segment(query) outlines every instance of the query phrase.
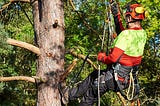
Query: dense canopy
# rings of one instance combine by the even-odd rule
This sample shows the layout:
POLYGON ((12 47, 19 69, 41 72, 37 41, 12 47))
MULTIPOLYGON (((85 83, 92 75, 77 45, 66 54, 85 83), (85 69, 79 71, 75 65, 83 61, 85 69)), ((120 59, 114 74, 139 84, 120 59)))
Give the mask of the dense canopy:
MULTIPOLYGON (((95 67, 92 65, 97 65, 97 54, 102 48, 106 51, 109 47, 112 42, 112 40, 108 30, 110 27, 114 33, 114 28, 113 17, 109 15, 109 5, 108 0, 63 0, 64 4, 65 18, 65 47, 66 51, 65 58, 65 68, 67 68, 72 62, 76 57, 78 62, 71 72, 67 77, 66 81, 68 86, 72 86, 86 77, 95 67), (91 62, 86 62, 84 64, 84 59, 77 56, 72 53, 71 50, 86 57, 89 53, 89 58, 91 62), (111 20, 107 21, 109 17, 111 20), (80 70, 82 72, 79 74, 80 70)), ((19 76, 36 76, 36 63, 37 55, 25 49, 18 47, 9 45, 5 42, 9 38, 11 38, 29 43, 35 45, 35 41, 33 25, 32 7, 28 1, 22 2, 23 0, 12 2, 15 0, 1 0, 0 3, 0 77, 19 76)), ((139 71, 139 78, 141 87, 141 91, 140 98, 142 106, 146 105, 149 106, 158 106, 158 102, 160 105, 160 74, 160 48, 160 4, 159 0, 137 0, 137 2, 142 4, 149 13, 149 15, 142 24, 143 28, 147 31, 148 36, 147 44, 145 45, 145 49, 142 63, 141 67, 139 71)), ((0 82, 0 105, 10 106, 25 105, 35 105, 36 101, 36 96, 37 90, 36 85, 29 82, 21 81, 14 81, 10 82, 0 82)), ((112 92, 109 92, 104 95, 101 100, 101 106, 109 106, 114 104, 116 106, 120 106, 120 101, 116 94, 112 92)), ((122 14, 125 9, 125 5, 130 1, 124 0, 118 0, 122 11, 122 14)), ((105 65, 101 64, 102 69, 106 67, 105 65)), ((131 2, 135 2, 134 0, 130 0, 131 2)))

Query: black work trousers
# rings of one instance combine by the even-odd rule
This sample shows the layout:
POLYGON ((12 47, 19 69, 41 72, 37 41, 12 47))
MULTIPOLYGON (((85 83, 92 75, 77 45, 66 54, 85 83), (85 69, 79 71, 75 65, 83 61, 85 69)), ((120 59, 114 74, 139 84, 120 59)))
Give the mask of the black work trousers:
MULTIPOLYGON (((78 83, 77 87, 71 88, 69 91, 69 100, 74 100, 80 97, 82 97, 82 99, 79 105, 80 106, 93 106, 98 100, 98 85, 97 87, 98 83, 97 79, 98 77, 98 71, 96 70, 91 73, 90 73, 88 77, 79 84, 78 83)), ((110 90, 116 91, 117 89, 117 84, 113 76, 113 71, 112 67, 110 67, 105 70, 101 70, 99 86, 100 96, 101 96, 105 93, 110 90)))

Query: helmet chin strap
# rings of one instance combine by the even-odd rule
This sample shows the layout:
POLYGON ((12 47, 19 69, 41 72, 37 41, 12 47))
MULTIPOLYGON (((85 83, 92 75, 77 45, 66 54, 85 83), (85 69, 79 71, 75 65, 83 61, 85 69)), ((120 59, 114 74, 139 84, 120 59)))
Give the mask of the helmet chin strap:
POLYGON ((132 19, 134 18, 130 17, 132 16, 127 16, 126 18, 126 22, 127 26, 129 23, 133 23, 137 21, 132 19))
POLYGON ((137 27, 135 28, 140 28, 141 26, 140 22, 136 21, 138 20, 134 20, 127 23, 127 28, 134 28, 137 27))
POLYGON ((134 23, 138 21, 138 20, 133 19, 130 15, 126 17, 126 24, 128 25, 130 23, 134 23))
POLYGON ((127 20, 127 24, 136 22, 136 20, 133 20, 131 21, 128 22, 127 20))

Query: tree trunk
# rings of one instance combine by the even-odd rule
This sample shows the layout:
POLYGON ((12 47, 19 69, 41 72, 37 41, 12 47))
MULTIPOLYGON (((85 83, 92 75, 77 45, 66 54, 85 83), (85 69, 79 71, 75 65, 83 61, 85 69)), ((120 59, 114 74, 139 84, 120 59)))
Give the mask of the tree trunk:
POLYGON ((31 0, 31 4, 33 8, 34 24, 35 34, 37 39, 36 40, 39 47, 41 53, 38 59, 37 70, 37 76, 42 78, 47 81, 44 83, 38 84, 38 92, 37 105, 40 106, 61 106, 60 95, 58 90, 58 86, 60 79, 60 74, 61 76, 64 72, 64 49, 65 51, 64 44, 64 16, 63 5, 61 0, 31 0))

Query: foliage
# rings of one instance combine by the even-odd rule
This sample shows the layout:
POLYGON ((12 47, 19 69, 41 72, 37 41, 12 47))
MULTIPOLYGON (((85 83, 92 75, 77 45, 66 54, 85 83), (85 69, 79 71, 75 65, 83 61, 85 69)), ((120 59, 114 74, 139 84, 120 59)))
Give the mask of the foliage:
MULTIPOLYGON (((0 53, 0 75, 3 76, 20 76, 18 75, 25 76, 34 76, 36 68, 35 69, 36 61, 35 63, 36 55, 26 50, 21 48, 8 45, 7 45, 6 41, 8 37, 12 38, 33 44, 34 40, 33 27, 29 22, 23 11, 21 10, 23 7, 27 12, 28 10, 27 14, 29 14, 31 19, 31 9, 29 5, 23 4, 17 4, 16 3, 10 5, 1 13, 0 18, 1 18, 0 23, 1 21, 0 30, 0 46, 1 44, 0 53), (18 6, 19 6, 19 7, 15 7, 18 6)), ((35 105, 36 92, 36 88, 35 85, 27 82, 21 81, 14 81, 12 82, 1 82, 0 85, 0 105, 7 106, 14 106, 21 105, 19 106, 26 105, 35 105)), ((5 4, 5 2, 2 3, 5 4)))
POLYGON ((142 64, 142 68, 140 72, 140 73, 142 77, 141 79, 143 83, 141 83, 141 85, 143 88, 145 92, 147 99, 145 105, 149 104, 151 105, 155 104, 156 105, 159 100, 160 96, 159 90, 160 91, 159 87, 160 83, 159 82, 160 64, 160 57, 159 53, 160 53, 159 49, 160 45, 160 29, 159 31, 160 23, 159 25, 160 19, 160 7, 157 5, 160 5, 160 3, 156 0, 153 2, 152 2, 149 0, 143 0, 141 1, 145 6, 145 7, 149 13, 149 17, 148 18, 143 24, 144 27, 148 34, 148 41, 145 48, 143 61, 142 64), (145 77, 148 79, 143 79, 145 77))
MULTIPOLYGON (((102 38, 104 34, 104 30, 106 31, 104 43, 104 50, 107 50, 108 29, 105 29, 105 24, 107 16, 107 10, 106 5, 108 5, 108 2, 104 0, 73 0, 73 2, 75 9, 71 6, 70 0, 64 2, 65 16, 65 45, 66 49, 65 62, 66 65, 65 68, 70 64, 75 57, 67 52, 70 49, 74 49, 74 51, 80 54, 86 55, 90 53, 89 57, 97 66, 97 61, 96 57, 97 53, 101 50, 102 38)), ((0 16, 0 52, 0 76, 14 76, 19 75, 34 76, 36 73, 36 56, 32 53, 19 47, 15 47, 7 45, 5 41, 9 37, 19 40, 34 44, 34 39, 33 26, 31 21, 32 19, 32 13, 31 8, 29 4, 25 4, 18 2, 10 5, 4 10, 2 12, 0 16), (29 18, 28 20, 27 15, 29 18)), ((142 3, 149 13, 149 17, 142 23, 143 27, 147 32, 148 36, 148 40, 146 45, 143 59, 140 71, 140 82, 142 91, 140 95, 140 98, 143 104, 143 105, 147 105, 156 106, 159 99, 160 93, 159 85, 160 61, 159 55, 160 53, 159 49, 160 43, 159 37, 160 33, 159 25, 160 19, 160 2, 157 0, 137 0, 137 2, 142 3)), ((0 105, 10 106, 23 105, 35 105, 36 86, 27 82, 17 81, 11 82, 0 82, 0 105)), ((120 102, 115 93, 109 92, 104 95, 101 100, 101 105, 108 106, 120 106, 120 102)), ((79 59, 76 65, 73 70, 69 75, 67 79, 67 83, 72 82, 77 74, 80 70, 84 61, 79 59)), ((86 62, 80 75, 77 79, 79 81, 84 79, 89 73, 93 71, 93 67, 86 62)), ((122 10, 124 10, 124 6, 129 2, 126 0, 120 0, 122 10)), ((4 4, 8 3, 8 0, 0 1, 0 8, 4 4)), ((106 27, 108 27, 108 23, 106 23, 106 27)), ((105 68, 105 65, 100 68, 105 68)), ((73 104, 75 105, 75 101, 73 104)))

